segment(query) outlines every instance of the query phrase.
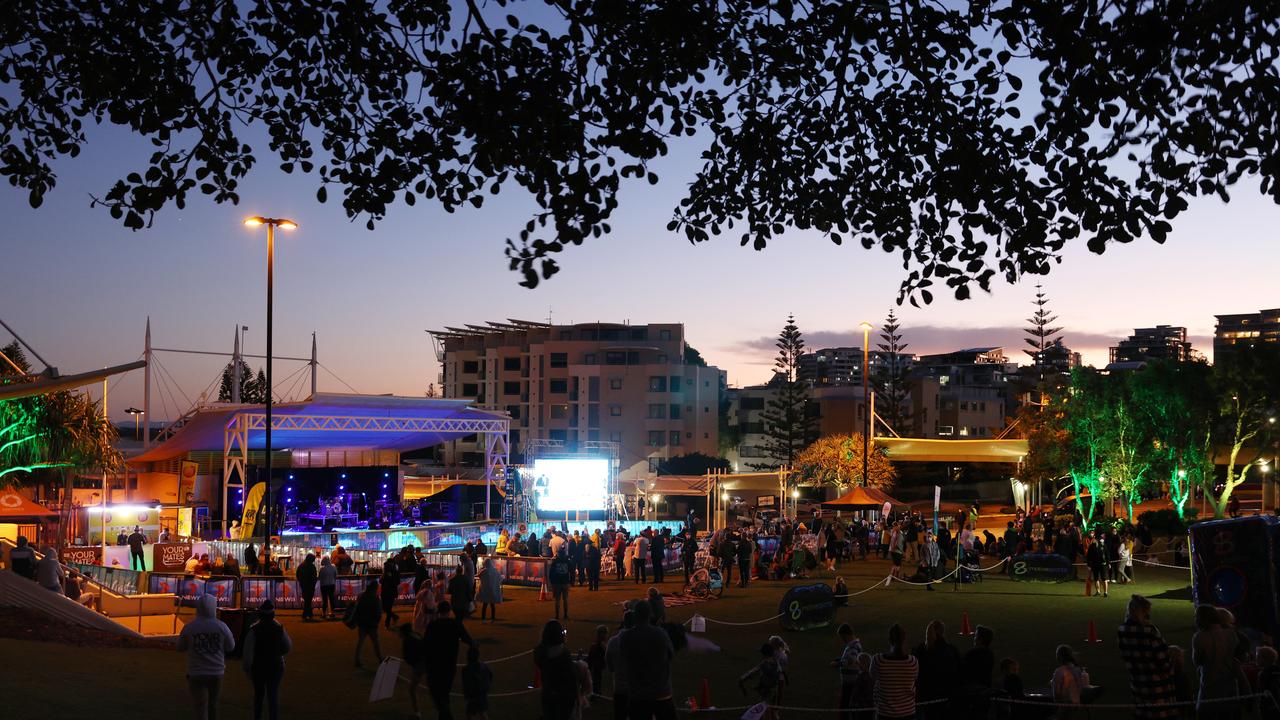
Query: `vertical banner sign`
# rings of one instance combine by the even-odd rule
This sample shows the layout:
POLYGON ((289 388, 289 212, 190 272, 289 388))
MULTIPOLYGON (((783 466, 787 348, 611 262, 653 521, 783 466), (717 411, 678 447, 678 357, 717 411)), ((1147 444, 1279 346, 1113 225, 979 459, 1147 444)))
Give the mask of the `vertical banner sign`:
POLYGON ((246 540, 254 538, 257 522, 259 508, 265 494, 266 485, 260 482, 252 486, 245 499, 241 525, 242 529, 241 537, 246 540))
POLYGON ((936 536, 938 532, 938 514, 940 507, 941 486, 935 485, 934 490, 933 515, 934 513, 933 524, 933 531, 936 536))
POLYGON ((195 484, 198 471, 198 463, 193 461, 182 461, 179 478, 178 497, 179 504, 192 504, 195 500, 195 484))
POLYGON ((188 507, 186 508, 178 508, 177 513, 177 522, 176 533, 179 538, 187 538, 192 537, 193 525, 193 508, 188 507))

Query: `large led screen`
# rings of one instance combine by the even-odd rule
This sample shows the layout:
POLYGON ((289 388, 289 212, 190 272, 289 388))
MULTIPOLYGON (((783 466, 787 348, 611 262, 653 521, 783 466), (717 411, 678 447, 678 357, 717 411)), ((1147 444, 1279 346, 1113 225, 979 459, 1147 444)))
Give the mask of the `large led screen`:
POLYGON ((534 463, 534 480, 538 511, 555 512, 604 509, 606 502, 608 475, 608 459, 537 459, 534 463))

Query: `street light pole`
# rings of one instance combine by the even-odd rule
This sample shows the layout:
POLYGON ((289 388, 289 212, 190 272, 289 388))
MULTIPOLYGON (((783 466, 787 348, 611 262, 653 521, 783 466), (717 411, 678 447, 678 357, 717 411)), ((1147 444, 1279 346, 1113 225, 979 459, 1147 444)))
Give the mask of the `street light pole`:
POLYGON ((246 219, 243 224, 250 226, 267 225, 266 343, 265 374, 265 466, 266 474, 264 498, 262 507, 263 517, 264 541, 263 546, 268 566, 271 559, 271 528, 272 438, 273 387, 272 382, 273 332, 274 233, 277 227, 287 230, 295 229, 298 225, 289 219, 254 216, 246 219))
POLYGON ((862 400, 864 425, 862 429, 863 433, 863 458, 862 479, 864 487, 868 485, 869 453, 869 438, 871 430, 871 423, 868 388, 869 366, 869 334, 873 327, 870 323, 864 321, 860 325, 864 335, 863 349, 862 382, 863 395, 862 400))

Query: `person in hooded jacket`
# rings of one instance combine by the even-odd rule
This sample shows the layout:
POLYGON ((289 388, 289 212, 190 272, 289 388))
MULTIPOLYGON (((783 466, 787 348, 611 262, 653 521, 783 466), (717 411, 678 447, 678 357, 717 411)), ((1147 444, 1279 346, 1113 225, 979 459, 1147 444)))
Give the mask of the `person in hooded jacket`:
POLYGON ((64 591, 64 585, 65 575, 59 562, 56 550, 49 545, 40 550, 43 556, 36 564, 36 580, 41 587, 61 595, 64 591))
POLYGON ((16 573, 33 581, 36 577, 36 559, 34 550, 25 536, 18 536, 16 546, 9 554, 9 567, 16 573))
POLYGON ((318 578, 318 572, 315 562, 315 555, 309 552, 297 569, 295 573, 303 603, 301 616, 303 621, 313 621, 313 616, 312 606, 318 578))
POLYGON ((253 719, 257 720, 261 715, 265 699, 270 720, 279 720, 279 688, 284 674, 284 656, 291 651, 292 643, 287 631, 274 617, 274 605, 271 600, 266 600, 259 607, 258 620, 246 633, 243 650, 243 667, 254 687, 253 719))
POLYGON ((199 720, 216 720, 220 694, 225 667, 225 655, 235 647, 235 637, 227 625, 216 617, 216 597, 207 594, 199 597, 196 603, 196 617, 184 625, 178 639, 177 650, 187 653, 187 680, 195 711, 195 717, 199 720))
POLYGON ((322 614, 326 620, 335 617, 336 607, 336 597, 337 567, 333 564, 328 556, 324 556, 321 561, 321 566, 318 572, 318 578, 322 599, 322 614))
POLYGON ((246 547, 243 554, 243 568, 247 574, 258 574, 259 570, 259 556, 258 551, 253 542, 249 542, 246 547))

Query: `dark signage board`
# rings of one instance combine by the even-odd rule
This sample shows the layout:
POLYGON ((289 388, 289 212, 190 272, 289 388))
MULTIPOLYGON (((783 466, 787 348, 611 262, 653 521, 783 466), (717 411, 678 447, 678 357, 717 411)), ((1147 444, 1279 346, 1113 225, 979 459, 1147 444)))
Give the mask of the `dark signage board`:
POLYGON ((794 587, 783 596, 779 609, 781 623, 784 629, 800 631, 828 626, 834 618, 836 608, 835 604, 834 591, 826 583, 794 587))
POLYGON ((1011 578, 1016 581, 1033 582, 1044 582, 1059 583, 1076 579, 1076 569, 1069 558, 1055 554, 1024 554, 1011 558, 1011 578))

